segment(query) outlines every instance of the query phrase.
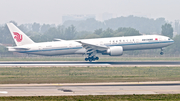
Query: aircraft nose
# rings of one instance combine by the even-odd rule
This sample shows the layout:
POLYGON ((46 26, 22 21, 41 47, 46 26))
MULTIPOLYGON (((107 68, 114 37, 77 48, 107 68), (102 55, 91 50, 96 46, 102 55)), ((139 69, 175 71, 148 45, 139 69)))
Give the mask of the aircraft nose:
POLYGON ((170 38, 167 39, 172 43, 175 43, 173 42, 175 41, 170 38))
POLYGON ((171 39, 172 45, 174 42, 175 41, 171 39))

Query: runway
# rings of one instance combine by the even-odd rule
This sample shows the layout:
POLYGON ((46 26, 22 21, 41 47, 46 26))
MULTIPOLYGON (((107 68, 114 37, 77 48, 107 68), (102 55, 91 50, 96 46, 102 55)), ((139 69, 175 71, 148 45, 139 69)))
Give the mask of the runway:
POLYGON ((180 66, 180 61, 175 61, 177 62, 171 61, 152 61, 154 62, 149 61, 145 61, 141 62, 137 61, 130 61, 126 62, 122 61, 118 62, 78 62, 62 61, 58 62, 48 61, 26 61, 24 62, 0 62, 0 66, 2 67, 3 66, 111 66, 109 65, 116 66, 180 66))
POLYGON ((80 83, 70 84, 72 83, 66 84, 67 83, 59 84, 0 84, 0 96, 59 96, 78 95, 122 95, 141 94, 180 94, 180 82, 178 81, 171 81, 167 82, 129 82, 109 83, 80 83))

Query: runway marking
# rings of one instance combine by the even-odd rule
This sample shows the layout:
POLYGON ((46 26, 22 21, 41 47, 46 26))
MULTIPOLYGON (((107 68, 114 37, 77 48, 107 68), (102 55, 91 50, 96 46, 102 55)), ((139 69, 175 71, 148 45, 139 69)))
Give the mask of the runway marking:
POLYGON ((87 65, 92 66, 97 66, 100 65, 98 66, 105 65, 111 65, 109 64, 0 64, 0 66, 89 66, 87 65))
POLYGON ((62 83, 42 84, 0 84, 0 88, 6 90, 8 89, 8 93, 7 91, 0 91, 0 96, 56 96, 81 95, 121 95, 140 94, 180 94, 179 85, 180 85, 180 81, 159 81, 157 82, 120 82, 100 83, 62 83), (133 85, 136 84, 138 85, 133 85))
POLYGON ((81 62, 83 61, 78 62, 74 61, 59 61, 61 62, 55 61, 56 62, 52 61, 8 61, 10 62, 4 61, 6 62, 0 62, 0 67, 7 66, 5 67, 26 66, 36 66, 34 67, 43 66, 115 66, 113 67, 118 66, 154 66, 152 67, 157 66, 164 66, 168 67, 173 66, 180 66, 180 61, 172 62, 174 61, 142 61, 144 62, 138 61, 127 61, 111 62, 100 61, 98 62, 81 62))
POLYGON ((57 83, 51 84, 49 85, 62 86, 102 86, 102 85, 106 86, 110 85, 111 86, 120 85, 118 86, 123 85, 125 86, 126 85, 130 86, 128 85, 135 85, 133 86, 142 85, 149 85, 147 84, 152 85, 162 85, 166 84, 170 85, 171 84, 175 84, 179 85, 180 83, 180 81, 160 81, 156 82, 116 82, 102 83, 57 83))
POLYGON ((0 93, 5 94, 9 93, 6 91, 0 91, 0 93))

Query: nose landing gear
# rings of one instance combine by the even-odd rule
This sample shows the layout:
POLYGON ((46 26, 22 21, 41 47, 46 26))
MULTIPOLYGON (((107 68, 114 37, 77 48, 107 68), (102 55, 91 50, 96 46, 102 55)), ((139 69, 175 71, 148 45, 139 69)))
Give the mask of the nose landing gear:
POLYGON ((165 53, 161 52, 160 51, 160 55, 163 55, 165 53))
POLYGON ((162 47, 161 50, 160 55, 163 55, 164 53, 162 47))

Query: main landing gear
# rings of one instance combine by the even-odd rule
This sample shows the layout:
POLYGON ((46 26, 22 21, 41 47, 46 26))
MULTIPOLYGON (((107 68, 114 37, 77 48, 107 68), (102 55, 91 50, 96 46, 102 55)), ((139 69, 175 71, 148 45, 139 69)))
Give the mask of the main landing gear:
POLYGON ((160 55, 163 55, 164 53, 162 47, 161 50, 160 55))
POLYGON ((90 61, 91 62, 97 60, 99 60, 99 57, 93 56, 85 58, 85 61, 90 61))

